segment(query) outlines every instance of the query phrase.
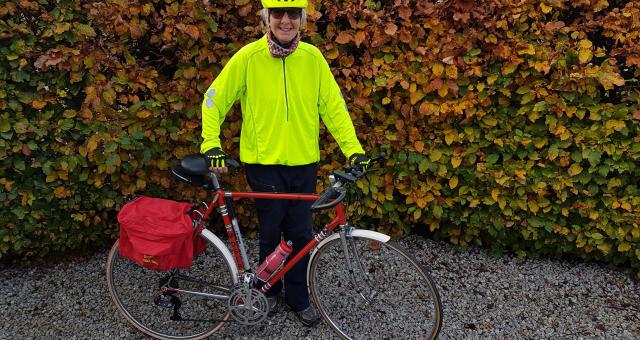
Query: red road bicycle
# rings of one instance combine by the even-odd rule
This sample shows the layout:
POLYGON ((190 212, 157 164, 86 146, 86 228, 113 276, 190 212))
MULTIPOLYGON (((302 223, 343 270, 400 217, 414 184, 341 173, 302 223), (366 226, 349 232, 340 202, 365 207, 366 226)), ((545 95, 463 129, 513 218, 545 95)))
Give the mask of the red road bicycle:
POLYGON ((367 174, 353 170, 334 171, 330 178, 331 186, 319 194, 297 194, 224 191, 202 156, 188 156, 172 169, 174 176, 181 180, 210 189, 212 196, 211 201, 195 207, 194 229, 196 233, 207 240, 209 244, 205 253, 195 258, 191 268, 161 272, 145 269, 134 262, 118 256, 118 240, 113 246, 108 256, 106 270, 109 292, 116 306, 129 322, 144 333, 160 339, 198 339, 213 335, 227 322, 236 322, 246 325, 255 325, 265 320, 270 312, 264 293, 306 254, 311 253, 307 274, 311 298, 323 320, 342 338, 437 338, 442 324, 442 310, 438 291, 426 269, 412 256, 388 236, 374 231, 356 229, 348 221, 345 199, 350 185, 367 174), (313 201, 312 210, 334 209, 336 215, 306 246, 296 253, 259 289, 256 284, 258 280, 250 264, 233 208, 233 198, 260 198, 313 201), (219 212, 225 225, 229 246, 206 227, 215 210, 219 212))

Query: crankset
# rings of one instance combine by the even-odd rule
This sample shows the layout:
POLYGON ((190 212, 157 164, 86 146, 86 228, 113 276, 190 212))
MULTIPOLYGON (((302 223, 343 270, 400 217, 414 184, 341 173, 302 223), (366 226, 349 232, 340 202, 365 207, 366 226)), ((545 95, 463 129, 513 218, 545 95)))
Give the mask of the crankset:
POLYGON ((264 294, 257 289, 251 288, 244 284, 237 284, 231 291, 228 301, 228 309, 233 319, 238 322, 244 325, 255 325, 261 323, 267 318, 269 311, 269 307, 268 302, 264 294))

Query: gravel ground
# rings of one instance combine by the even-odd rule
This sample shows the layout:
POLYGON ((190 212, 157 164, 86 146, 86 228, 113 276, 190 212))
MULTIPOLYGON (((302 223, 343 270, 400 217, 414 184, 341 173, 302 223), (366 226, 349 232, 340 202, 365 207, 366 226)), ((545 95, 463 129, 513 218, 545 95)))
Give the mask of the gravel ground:
MULTIPOLYGON (((450 245, 414 236, 400 240, 430 271, 439 288, 444 309, 444 323, 440 339, 640 339, 640 284, 629 275, 599 264, 543 259, 521 259, 514 257, 492 258, 486 250, 474 248, 461 252, 450 245)), ((0 339, 145 339, 118 312, 108 296, 104 270, 107 252, 101 252, 89 258, 63 263, 46 268, 17 268, 0 270, 0 295, 2 302, 0 313, 0 339)), ((324 324, 311 328, 302 327, 292 312, 284 310, 267 319, 267 324, 247 328, 230 322, 215 337, 249 339, 335 338, 333 332, 324 324)), ((255 241, 248 240, 249 249, 255 249, 255 241)))

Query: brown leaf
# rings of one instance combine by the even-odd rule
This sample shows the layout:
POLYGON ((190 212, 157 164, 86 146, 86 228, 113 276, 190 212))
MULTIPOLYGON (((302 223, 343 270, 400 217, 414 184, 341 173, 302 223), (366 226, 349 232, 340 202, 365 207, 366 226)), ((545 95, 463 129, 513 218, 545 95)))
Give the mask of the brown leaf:
POLYGON ((636 66, 640 66, 640 55, 631 55, 627 56, 626 64, 629 66, 636 65, 636 66))
POLYGON ((451 91, 453 95, 456 95, 458 93, 459 89, 459 88, 456 82, 452 80, 448 80, 447 83, 447 85, 450 91, 451 91))
POLYGON ((442 87, 443 83, 442 79, 440 78, 436 78, 431 81, 430 85, 434 90, 438 90, 442 87))
POLYGON ((544 25, 544 30, 550 33, 553 33, 553 31, 563 28, 565 26, 564 22, 560 21, 555 21, 557 22, 550 22, 544 25))
POLYGON ((357 47, 359 47, 366 37, 366 35, 364 31, 358 31, 355 35, 353 39, 353 40, 356 44, 357 47))
POLYGON ((353 38, 350 33, 346 31, 343 31, 336 37, 335 42, 339 44, 346 44, 350 42, 353 38))
POLYGON ((412 38, 411 34, 405 30, 404 29, 400 31, 400 33, 399 40, 404 43, 408 44, 411 42, 412 38))
POLYGON ((640 120, 640 109, 633 112, 633 118, 637 120, 640 120))
POLYGON ((194 39, 198 40, 200 33, 199 35, 199 30, 197 26, 191 25, 187 25, 185 29, 185 32, 194 39))
POLYGON ((409 21, 411 16, 412 11, 407 6, 403 6, 399 8, 398 13, 399 17, 406 21, 409 21))
POLYGON ((394 36, 396 33, 398 29, 397 25, 396 25, 393 23, 389 23, 386 25, 384 30, 387 35, 394 36))
POLYGON ((248 4, 242 7, 238 12, 241 17, 245 17, 246 16, 251 12, 252 8, 252 4, 250 3, 248 3, 248 4))
POLYGON ((31 150, 27 144, 23 144, 22 147, 22 153, 27 156, 30 156, 31 154, 31 150))

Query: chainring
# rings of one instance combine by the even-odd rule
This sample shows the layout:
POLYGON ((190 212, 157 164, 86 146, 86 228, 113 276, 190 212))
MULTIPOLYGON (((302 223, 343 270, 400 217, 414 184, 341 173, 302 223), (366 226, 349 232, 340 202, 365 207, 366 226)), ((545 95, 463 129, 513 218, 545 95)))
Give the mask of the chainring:
POLYGON ((235 286, 232 290, 228 300, 228 309, 234 320, 244 325, 255 325, 261 323, 267 318, 269 311, 268 301, 263 293, 256 289, 240 284, 235 286))

